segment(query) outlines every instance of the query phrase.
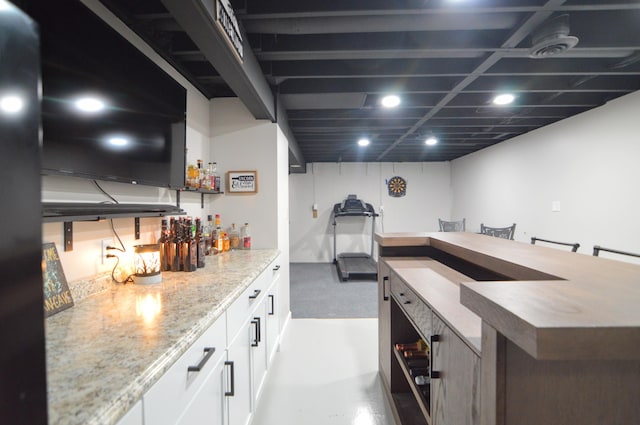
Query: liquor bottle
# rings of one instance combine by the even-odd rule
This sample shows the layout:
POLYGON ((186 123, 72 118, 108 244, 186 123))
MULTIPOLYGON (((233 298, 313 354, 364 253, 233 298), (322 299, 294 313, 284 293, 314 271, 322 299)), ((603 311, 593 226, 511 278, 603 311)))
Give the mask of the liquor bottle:
POLYGON ((245 223, 243 228, 242 229, 242 237, 243 249, 247 250, 252 248, 251 247, 251 237, 249 229, 249 224, 245 223))
POLYGON ((230 250, 230 241, 229 237, 228 232, 222 232, 223 236, 223 251, 226 252, 230 250))
POLYGON ((158 242, 160 249, 161 271, 167 271, 171 270, 171 266, 170 262, 171 254, 170 243, 171 245, 170 235, 170 231, 166 219, 161 219, 161 234, 158 242))
POLYGON ((215 217, 215 229, 214 250, 214 254, 218 254, 223 252, 223 233, 221 228, 220 215, 221 214, 216 214, 215 217))
POLYGON ((212 242, 213 220, 213 216, 208 214, 207 219, 207 224, 203 228, 203 232, 202 237, 205 241, 205 255, 212 255, 212 242))
POLYGON ((206 238, 203 235, 202 231, 202 227, 200 218, 196 218, 195 223, 195 239, 197 250, 197 268, 201 268, 205 267, 205 252, 206 248, 205 241, 206 238))
POLYGON ((239 249, 241 244, 240 241, 240 234, 236 228, 234 223, 232 223, 232 227, 230 231, 229 230, 229 235, 230 249, 233 250, 239 249))
POLYGON ((395 344, 396 349, 399 351, 407 351, 426 350, 428 347, 424 340, 420 339, 416 342, 412 343, 404 343, 406 344, 399 343, 395 344))
POLYGON ((221 179, 217 172, 217 162, 213 162, 209 164, 211 164, 211 168, 210 170, 213 188, 214 191, 220 191, 221 181, 221 179))
POLYGON ((203 163, 201 159, 198 159, 197 162, 197 167, 196 171, 197 173, 195 177, 195 186, 196 188, 200 188, 201 187, 202 169, 202 165, 203 163))
POLYGON ((170 267, 171 271, 181 271, 182 257, 181 251, 182 243, 180 239, 180 231, 179 220, 176 220, 172 217, 170 221, 171 225, 171 236, 170 251, 171 249, 170 258, 170 267))
POLYGON ((187 258, 188 252, 188 248, 187 234, 185 229, 186 227, 186 221, 184 218, 180 218, 178 222, 178 226, 177 231, 179 235, 178 238, 178 242, 180 257, 180 271, 186 271, 187 258))
POLYGON ((193 237, 192 222, 190 218, 186 220, 184 228, 185 235, 183 243, 183 248, 185 249, 184 262, 184 271, 189 272, 195 271, 197 268, 197 246, 193 237))

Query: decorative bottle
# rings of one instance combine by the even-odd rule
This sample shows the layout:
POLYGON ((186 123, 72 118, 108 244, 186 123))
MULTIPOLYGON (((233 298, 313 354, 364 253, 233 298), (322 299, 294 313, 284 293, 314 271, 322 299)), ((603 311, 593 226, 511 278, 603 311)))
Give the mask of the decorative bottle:
POLYGON ((170 237, 170 231, 166 219, 161 219, 161 234, 158 243, 160 247, 161 265, 161 271, 167 271, 171 270, 171 251, 170 246, 171 242, 170 237))
POLYGON ((206 245, 205 241, 206 239, 203 235, 202 230, 202 226, 200 218, 195 218, 195 241, 197 249, 197 268, 201 268, 205 267, 205 257, 206 245))
POLYGON ((249 224, 245 223, 243 228, 242 229, 242 248, 246 250, 251 249, 251 237, 249 229, 249 224))

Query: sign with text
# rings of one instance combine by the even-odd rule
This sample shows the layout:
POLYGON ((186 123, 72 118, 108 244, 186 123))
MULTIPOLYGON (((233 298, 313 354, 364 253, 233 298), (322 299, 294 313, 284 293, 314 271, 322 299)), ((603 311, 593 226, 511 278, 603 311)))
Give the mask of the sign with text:
POLYGON ((45 318, 73 306, 74 304, 60 260, 54 243, 44 243, 42 253, 42 266, 44 305, 45 318))
POLYGON ((234 11, 229 1, 230 0, 214 0, 215 8, 215 21, 219 28, 226 37, 227 40, 241 61, 243 60, 243 40, 234 11))
POLYGON ((227 171, 227 192, 232 193, 257 193, 257 171, 227 171))

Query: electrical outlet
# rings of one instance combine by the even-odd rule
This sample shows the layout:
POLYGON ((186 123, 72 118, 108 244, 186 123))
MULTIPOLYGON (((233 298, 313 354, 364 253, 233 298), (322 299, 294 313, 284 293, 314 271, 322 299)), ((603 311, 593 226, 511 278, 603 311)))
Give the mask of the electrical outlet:
POLYGON ((107 259, 106 255, 110 252, 107 248, 109 246, 113 246, 113 239, 103 239, 101 242, 101 264, 104 264, 107 259))

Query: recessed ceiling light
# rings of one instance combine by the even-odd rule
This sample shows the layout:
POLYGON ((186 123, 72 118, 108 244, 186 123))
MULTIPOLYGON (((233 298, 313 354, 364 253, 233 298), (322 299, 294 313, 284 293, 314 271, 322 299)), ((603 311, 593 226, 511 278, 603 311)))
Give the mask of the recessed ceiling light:
POLYGON ((113 137, 109 139, 109 143, 114 146, 124 146, 128 144, 128 140, 126 138, 122 137, 113 137))
POLYGON ((515 96, 511 94, 501 94, 497 96, 493 99, 493 103, 497 105, 506 105, 511 103, 515 100, 515 96))
POLYGON ((0 109, 4 112, 13 114, 18 112, 22 110, 24 103, 21 97, 13 95, 8 95, 0 98, 0 109))
POLYGON ((93 113, 94 112, 98 112, 104 109, 105 105, 103 101, 97 98, 93 97, 84 97, 76 100, 75 103, 76 108, 83 112, 93 113))
POLYGON ((387 108, 391 108, 395 107, 399 105, 401 101, 399 97, 395 95, 388 95, 384 97, 383 97, 381 101, 382 106, 387 108))
POLYGON ((368 146, 370 144, 370 140, 366 138, 362 138, 358 140, 358 145, 361 146, 368 146))
POLYGON ((425 140, 425 144, 429 146, 432 146, 437 144, 438 142, 437 138, 436 138, 432 136, 425 140))

